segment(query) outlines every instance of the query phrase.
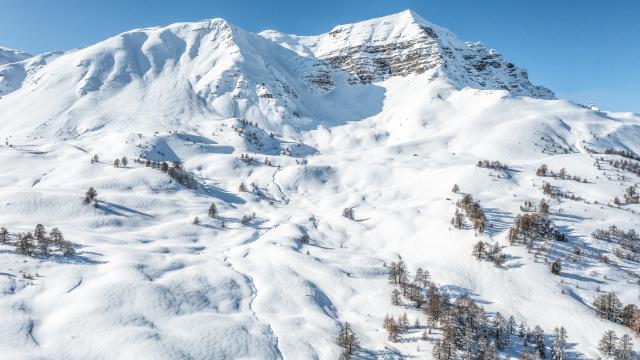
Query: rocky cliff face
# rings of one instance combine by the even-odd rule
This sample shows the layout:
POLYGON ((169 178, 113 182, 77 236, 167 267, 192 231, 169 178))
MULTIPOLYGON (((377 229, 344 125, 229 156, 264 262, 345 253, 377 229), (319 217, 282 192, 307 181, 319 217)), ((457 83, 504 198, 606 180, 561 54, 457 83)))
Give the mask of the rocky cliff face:
POLYGON ((271 31, 263 32, 262 35, 305 56, 312 56, 353 75, 352 82, 367 83, 382 81, 390 77, 431 72, 432 77, 445 76, 459 87, 470 87, 486 89, 504 89, 514 94, 542 98, 554 98, 554 93, 543 87, 533 85, 529 82, 526 70, 519 68, 513 64, 504 60, 499 52, 485 48, 481 43, 465 43, 446 29, 430 23, 410 11, 405 11, 397 14, 353 24, 341 25, 323 35, 301 37, 282 34, 271 31))

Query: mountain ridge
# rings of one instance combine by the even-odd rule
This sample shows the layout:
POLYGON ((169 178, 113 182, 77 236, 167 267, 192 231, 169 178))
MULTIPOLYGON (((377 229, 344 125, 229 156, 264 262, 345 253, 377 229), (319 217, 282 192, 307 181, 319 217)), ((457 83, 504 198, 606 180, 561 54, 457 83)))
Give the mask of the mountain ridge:
POLYGON ((283 46, 267 33, 256 34, 245 31, 222 19, 216 19, 131 30, 85 48, 37 56, 0 67, 0 96, 4 97, 10 114, 21 116, 11 98, 24 104, 19 95, 9 96, 24 87, 23 92, 34 93, 53 100, 46 104, 48 114, 58 114, 37 126, 61 137, 76 136, 87 129, 100 127, 101 119, 79 127, 60 117, 73 117, 73 110, 90 104, 87 97, 99 97, 101 102, 111 102, 123 97, 138 98, 139 109, 150 114, 157 111, 157 104, 173 103, 179 106, 164 107, 161 117, 176 117, 183 112, 194 116, 243 117, 279 133, 294 133, 321 119, 334 119, 341 121, 366 117, 368 111, 344 102, 344 93, 375 93, 375 83, 395 76, 422 75, 421 81, 430 82, 441 76, 457 88, 503 89, 517 96, 523 95, 548 99, 556 98, 551 91, 530 84, 525 71, 503 61, 498 53, 487 50, 479 44, 466 45, 445 29, 434 26, 409 11, 336 28, 329 33, 307 37, 288 37, 301 43, 294 46, 283 46), (170 98, 160 89, 175 87, 170 98), (297 52, 295 47, 304 47, 308 53, 297 52), (166 100, 152 100, 149 96, 158 96, 166 100), (395 44, 387 47, 385 41, 395 44))

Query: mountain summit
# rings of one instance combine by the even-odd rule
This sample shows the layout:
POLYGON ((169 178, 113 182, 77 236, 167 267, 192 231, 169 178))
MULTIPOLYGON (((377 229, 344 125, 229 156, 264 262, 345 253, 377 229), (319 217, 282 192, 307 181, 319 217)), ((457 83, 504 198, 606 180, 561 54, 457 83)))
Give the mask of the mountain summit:
POLYGON ((393 76, 428 73, 431 77, 444 76, 460 87, 468 87, 487 89, 503 89, 519 95, 550 99, 555 95, 546 88, 532 85, 528 79, 526 70, 517 68, 514 64, 503 60, 501 54, 494 50, 487 49, 480 43, 465 43, 447 29, 432 24, 408 9, 400 13, 356 23, 337 26, 328 33, 316 36, 293 36, 267 30, 261 34, 302 55, 310 55, 355 75, 360 82, 367 83, 384 80, 393 76))
POLYGON ((500 54, 477 43, 464 43, 449 31, 428 22, 410 11, 397 14, 352 24, 337 26, 328 33, 315 36, 296 36, 267 31, 255 35, 220 19, 209 20, 129 31, 83 49, 40 55, 0 67, 0 96, 6 97, 0 104, 0 115, 24 119, 21 128, 31 125, 41 133, 67 138, 105 126, 114 126, 132 131, 144 131, 148 122, 139 119, 153 119, 170 127, 185 120, 211 116, 244 118, 279 133, 314 127, 318 119, 341 122, 371 116, 371 106, 355 104, 348 98, 376 92, 376 83, 395 77, 412 77, 426 86, 438 78, 458 89, 465 87, 504 90, 514 95, 548 99, 555 98, 550 90, 530 84, 525 71, 502 59, 500 54), (23 109, 38 107, 40 112, 25 113, 23 109), (134 106, 120 106, 134 99, 134 106))

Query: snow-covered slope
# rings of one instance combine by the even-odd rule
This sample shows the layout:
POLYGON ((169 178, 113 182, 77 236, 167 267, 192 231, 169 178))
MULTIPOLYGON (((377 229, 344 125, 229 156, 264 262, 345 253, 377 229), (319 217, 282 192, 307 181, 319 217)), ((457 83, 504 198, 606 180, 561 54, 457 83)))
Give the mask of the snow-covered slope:
MULTIPOLYGON (((543 329, 548 346, 555 327, 567 328, 569 358, 599 358, 597 343, 605 329, 632 335, 630 328, 597 317, 592 305, 595 296, 613 290, 624 304, 638 304, 638 262, 627 249, 621 258, 611 255, 617 244, 592 238, 592 231, 615 225, 626 231, 638 228, 640 205, 624 202, 623 193, 639 181, 637 173, 608 162, 640 153, 640 115, 598 111, 556 98, 550 90, 530 84, 524 72, 478 44, 465 44, 448 31, 406 11, 395 15, 337 27, 327 34, 304 37, 268 31, 255 35, 219 19, 129 31, 83 49, 39 55, 0 67, 0 164, 0 222, 12 235, 0 248, 0 348, 4 357, 15 359, 336 359, 341 354, 335 340, 341 322, 349 321, 360 339, 357 358, 433 358, 433 346, 442 336, 440 325, 422 341, 427 315, 402 296, 401 305, 392 305, 388 266, 402 258, 412 275, 419 266, 429 271, 438 288, 453 297, 466 292, 494 319, 497 312, 543 329), (567 237, 567 242, 539 241, 530 248, 507 241, 509 230, 525 201, 537 202, 548 200, 551 219, 567 237), (39 222, 49 230, 57 226, 75 246, 75 256, 17 254, 15 234, 31 231, 39 222), (466 193, 477 199, 488 220, 484 234, 450 226, 456 203, 466 193), (404 330, 398 342, 389 341, 383 323, 386 314, 396 317, 406 312, 423 325, 404 330), (506 257, 501 267, 470 255, 479 240, 501 244, 506 257), (160 167, 145 165, 145 160, 179 162, 198 185, 184 187, 160 167), (561 168, 587 182, 535 175, 542 163, 557 174, 561 168), (98 190, 96 206, 82 204, 88 187, 98 190), (480 160, 500 160, 507 168, 477 167, 480 160), (558 258, 563 264, 559 275, 550 274, 549 265, 558 258), (543 182, 551 183, 555 197, 543 194, 543 182), (129 165, 114 167, 114 160, 127 156, 129 165), (604 153, 608 148, 627 152, 625 157, 604 153), (215 219, 206 215, 212 202, 218 210, 215 219), (352 207, 353 219, 341 215, 352 207), (450 192, 455 183, 462 193, 450 192)), ((501 356, 517 358, 524 347, 516 334, 501 356)))
POLYGON ((11 49, 0 46, 0 66, 7 64, 22 61, 32 56, 25 52, 11 49))

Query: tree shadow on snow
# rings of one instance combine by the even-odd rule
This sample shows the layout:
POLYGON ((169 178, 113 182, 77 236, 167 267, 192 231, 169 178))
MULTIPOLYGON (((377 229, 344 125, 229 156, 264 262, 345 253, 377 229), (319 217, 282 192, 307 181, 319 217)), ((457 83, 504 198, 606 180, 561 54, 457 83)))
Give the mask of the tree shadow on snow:
POLYGON ((514 218, 510 213, 496 208, 483 208, 488 221, 488 225, 485 229, 486 233, 491 237, 509 229, 510 228, 514 218))
MULTIPOLYGON (((206 196, 213 197, 221 200, 227 203, 236 204, 243 204, 247 202, 238 196, 230 192, 221 189, 212 185, 207 184, 203 181, 200 181, 198 187, 197 192, 206 196)), ((209 179, 200 179, 203 180, 211 180, 209 179)))
POLYGON ((106 201, 101 200, 97 200, 96 203, 99 209, 103 210, 106 214, 120 216, 129 217, 130 215, 124 213, 126 213, 143 216, 149 218, 153 218, 153 216, 130 208, 120 205, 106 201))

